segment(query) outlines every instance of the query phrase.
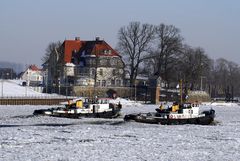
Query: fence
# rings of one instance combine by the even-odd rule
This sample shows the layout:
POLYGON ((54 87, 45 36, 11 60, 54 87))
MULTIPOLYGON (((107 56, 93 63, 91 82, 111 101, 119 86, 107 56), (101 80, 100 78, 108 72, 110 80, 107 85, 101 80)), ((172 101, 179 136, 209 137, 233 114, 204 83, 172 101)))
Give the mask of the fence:
POLYGON ((45 97, 46 98, 42 97, 22 97, 24 98, 18 97, 3 97, 5 98, 0 98, 0 105, 56 105, 61 103, 59 102, 63 102, 69 100, 67 99, 72 99, 69 97, 61 97, 57 98, 45 97))

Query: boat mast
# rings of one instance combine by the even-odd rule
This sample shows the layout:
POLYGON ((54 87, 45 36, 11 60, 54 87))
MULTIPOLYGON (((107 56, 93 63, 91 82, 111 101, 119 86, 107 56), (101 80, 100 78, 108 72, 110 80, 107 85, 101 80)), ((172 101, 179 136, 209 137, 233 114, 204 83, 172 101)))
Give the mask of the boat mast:
POLYGON ((180 79, 180 104, 184 103, 183 102, 183 94, 182 83, 182 79, 180 79))

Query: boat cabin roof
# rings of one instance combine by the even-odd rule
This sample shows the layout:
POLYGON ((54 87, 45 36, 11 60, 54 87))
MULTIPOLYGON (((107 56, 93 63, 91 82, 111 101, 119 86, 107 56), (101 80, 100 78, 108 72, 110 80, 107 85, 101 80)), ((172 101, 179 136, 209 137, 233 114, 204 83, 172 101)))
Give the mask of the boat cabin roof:
POLYGON ((98 98, 97 101, 97 103, 102 104, 108 104, 110 100, 113 100, 110 98, 98 98))

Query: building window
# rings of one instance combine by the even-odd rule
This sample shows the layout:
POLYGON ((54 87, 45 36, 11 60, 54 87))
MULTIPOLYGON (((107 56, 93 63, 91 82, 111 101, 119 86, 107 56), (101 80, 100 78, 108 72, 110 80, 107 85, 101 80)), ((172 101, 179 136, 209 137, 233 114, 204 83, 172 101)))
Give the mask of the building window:
POLYGON ((100 86, 100 82, 101 84, 100 80, 97 80, 96 85, 96 86, 100 86))
POLYGON ((116 82, 117 86, 121 86, 121 80, 117 79, 119 80, 116 80, 116 82))
POLYGON ((116 74, 116 69, 113 69, 112 74, 114 77, 116 74))
POLYGON ((106 80, 102 80, 102 86, 105 87, 106 85, 106 80))
POLYGON ((111 85, 114 86, 115 86, 115 80, 113 78, 111 81, 111 85))
POLYGON ((113 52, 110 50, 106 49, 101 52, 106 55, 108 54, 111 54, 113 52))
POLYGON ((103 73, 103 69, 100 69, 99 73, 102 77, 103 73))
POLYGON ((107 54, 109 52, 106 50, 104 50, 104 54, 107 54))
POLYGON ((91 76, 94 76, 95 74, 95 69, 91 69, 91 76))
POLYGON ((107 60, 108 59, 103 58, 105 59, 101 59, 100 62, 100 66, 104 66, 108 65, 107 60))

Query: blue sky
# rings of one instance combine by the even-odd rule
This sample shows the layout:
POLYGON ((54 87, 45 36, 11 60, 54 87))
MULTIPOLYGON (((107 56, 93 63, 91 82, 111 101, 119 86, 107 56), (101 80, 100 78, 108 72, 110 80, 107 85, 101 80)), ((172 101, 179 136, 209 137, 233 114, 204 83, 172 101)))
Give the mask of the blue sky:
POLYGON ((239 19, 240 11, 240 0, 117 0, 89 0, 85 1, 77 0, 0 0, 0 61, 8 61, 26 64, 34 64, 41 65, 41 60, 49 43, 60 40, 73 39, 77 36, 84 40, 91 40, 98 36, 108 42, 111 46, 115 48, 118 40, 117 37, 118 30, 123 26, 127 26, 132 21, 138 21, 155 25, 162 23, 169 25, 173 25, 180 29, 185 42, 194 47, 200 47, 204 48, 209 57, 215 59, 222 57, 226 59, 240 64, 240 40, 240 23, 239 19))

